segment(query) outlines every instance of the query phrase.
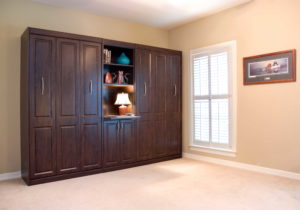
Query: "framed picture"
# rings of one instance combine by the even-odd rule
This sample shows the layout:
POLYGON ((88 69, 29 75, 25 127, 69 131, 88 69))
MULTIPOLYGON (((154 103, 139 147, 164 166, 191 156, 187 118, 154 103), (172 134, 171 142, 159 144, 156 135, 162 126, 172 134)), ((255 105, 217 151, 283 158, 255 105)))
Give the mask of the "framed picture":
POLYGON ((289 82, 296 81, 296 50, 295 49, 291 50, 283 51, 278 52, 260 55, 248 57, 243 58, 244 74, 244 85, 259 84, 273 83, 284 82, 289 82))

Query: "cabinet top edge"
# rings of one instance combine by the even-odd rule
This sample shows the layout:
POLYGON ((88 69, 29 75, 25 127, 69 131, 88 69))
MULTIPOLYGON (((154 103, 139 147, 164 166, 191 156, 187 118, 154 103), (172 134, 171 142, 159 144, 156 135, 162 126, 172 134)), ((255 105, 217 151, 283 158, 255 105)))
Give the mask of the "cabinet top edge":
POLYGON ((151 46, 147 45, 137 44, 137 49, 151 50, 161 52, 166 52, 171 53, 175 55, 180 55, 180 56, 182 55, 182 51, 171 49, 159 47, 151 46))
POLYGON ((65 38, 79 40, 86 41, 90 41, 99 43, 103 43, 103 39, 101 38, 84 35, 74 34, 73 33, 61 32, 53 30, 44 29, 29 27, 25 30, 30 34, 42 35, 49 36, 53 36, 59 38, 65 38))
POLYGON ((165 48, 135 43, 133 43, 102 38, 84 35, 82 35, 71 33, 57 31, 53 30, 37 28, 33 27, 27 27, 23 34, 24 35, 28 33, 31 34, 41 35, 48 36, 53 36, 59 38, 66 38, 78 40, 89 41, 100 43, 105 45, 109 45, 113 46, 120 47, 135 49, 140 49, 153 50, 163 52, 168 52, 177 55, 182 55, 181 51, 165 48))

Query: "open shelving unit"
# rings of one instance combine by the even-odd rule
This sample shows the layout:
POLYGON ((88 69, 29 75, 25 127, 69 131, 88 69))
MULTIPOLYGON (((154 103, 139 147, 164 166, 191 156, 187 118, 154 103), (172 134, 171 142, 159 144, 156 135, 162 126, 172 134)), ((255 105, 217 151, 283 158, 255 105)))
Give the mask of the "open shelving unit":
POLYGON ((123 92, 128 94, 131 105, 127 105, 128 113, 135 113, 135 77, 134 54, 134 47, 123 46, 119 46, 113 43, 111 44, 104 44, 103 49, 109 50, 111 53, 110 61, 107 62, 103 53, 103 60, 102 88, 103 110, 104 119, 112 119, 112 117, 107 116, 118 116, 118 106, 114 104, 117 94, 123 92), (121 64, 117 62, 118 57, 123 53, 129 58, 130 62, 128 65, 121 64), (120 71, 123 72, 124 78, 124 83, 118 83, 118 76, 120 71), (107 72, 112 76, 112 83, 107 83, 105 80, 107 72))

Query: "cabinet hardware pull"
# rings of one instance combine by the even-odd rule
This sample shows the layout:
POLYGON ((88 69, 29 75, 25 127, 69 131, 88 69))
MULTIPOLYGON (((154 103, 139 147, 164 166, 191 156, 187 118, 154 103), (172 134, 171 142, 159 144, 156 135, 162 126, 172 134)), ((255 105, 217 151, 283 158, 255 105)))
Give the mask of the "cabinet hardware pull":
POLYGON ((174 88, 174 96, 178 95, 177 94, 177 87, 175 83, 174 88))
POLYGON ((91 96, 93 93, 93 84, 91 79, 89 85, 89 90, 91 96))
POLYGON ((42 75, 41 82, 41 87, 42 85, 41 90, 41 94, 44 95, 44 77, 42 75))
POLYGON ((146 82, 144 82, 144 95, 145 97, 147 93, 147 89, 146 82))

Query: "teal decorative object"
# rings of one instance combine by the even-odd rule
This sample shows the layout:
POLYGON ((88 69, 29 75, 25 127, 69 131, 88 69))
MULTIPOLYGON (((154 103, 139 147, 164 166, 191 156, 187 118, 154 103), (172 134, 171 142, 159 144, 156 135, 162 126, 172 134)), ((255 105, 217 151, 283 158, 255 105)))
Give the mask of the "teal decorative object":
POLYGON ((126 56, 124 52, 122 53, 121 54, 117 59, 117 63, 119 64, 128 65, 130 64, 130 59, 126 56))

